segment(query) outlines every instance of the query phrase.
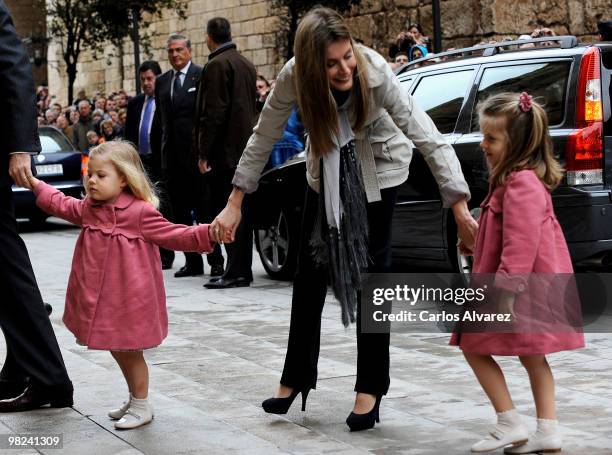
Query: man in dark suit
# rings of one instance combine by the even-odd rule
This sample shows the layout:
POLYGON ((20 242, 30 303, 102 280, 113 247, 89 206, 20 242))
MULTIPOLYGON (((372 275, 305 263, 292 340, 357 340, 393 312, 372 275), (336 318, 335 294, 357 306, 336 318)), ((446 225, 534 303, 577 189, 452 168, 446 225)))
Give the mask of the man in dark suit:
POLYGON ((144 61, 139 68, 139 76, 141 84, 142 93, 130 99, 127 105, 127 117, 125 131, 125 138, 137 147, 141 159, 147 171, 152 173, 151 177, 158 178, 159 157, 161 150, 161 133, 159 112, 156 108, 155 91, 156 78, 162 73, 159 63, 155 61, 144 61))
MULTIPOLYGON (((199 161, 198 166, 201 172, 207 176, 209 184, 211 207, 216 215, 223 209, 232 189, 232 179, 242 153, 251 134, 257 116, 256 103, 256 87, 257 75, 254 65, 240 54, 231 39, 230 23, 224 18, 218 17, 210 20, 207 24, 207 45, 210 51, 209 60, 204 69, 199 85, 194 134, 199 161)), ((235 242, 225 245, 227 256, 227 266, 223 277, 217 280, 211 279, 204 287, 211 288, 223 288, 249 286, 252 279, 252 259, 253 237, 248 210, 248 199, 243 206, 242 221, 236 233, 235 242)))
MULTIPOLYGON (((172 69, 157 78, 155 89, 156 110, 159 110, 162 129, 161 148, 161 168, 167 179, 169 196, 173 214, 174 222, 189 225, 193 223, 193 213, 200 217, 198 221, 202 220, 203 179, 198 170, 197 161, 192 152, 192 134, 198 81, 203 68, 191 62, 191 43, 184 35, 171 35, 167 41, 167 52, 172 69)), ((175 277, 194 276, 203 274, 203 263, 201 255, 197 253, 185 253, 186 261, 185 266, 175 273, 175 277)), ((220 276, 223 272, 223 258, 218 244, 212 253, 207 256, 211 269, 211 276, 220 276)))
MULTIPOLYGON (((155 61, 144 61, 139 68, 139 76, 143 93, 131 98, 127 105, 127 116, 125 132, 125 138, 136 146, 144 166, 150 179, 157 184, 160 191, 160 210, 166 218, 173 218, 167 195, 167 186, 161 172, 161 127, 159 110, 156 109, 155 92, 156 78, 162 73, 160 65, 155 61)), ((174 251, 160 248, 162 269, 171 269, 174 259, 174 251)))
POLYGON ((53 407, 68 407, 73 405, 73 388, 65 367, 62 356, 36 282, 26 247, 19 235, 12 202, 11 177, 19 186, 28 187, 31 174, 31 156, 40 152, 41 147, 38 135, 35 92, 31 67, 4 1, 0 0, 0 287, 2 294, 0 309, 0 325, 6 341, 7 356, 0 375, 0 412, 22 411, 36 408, 49 404, 53 407))

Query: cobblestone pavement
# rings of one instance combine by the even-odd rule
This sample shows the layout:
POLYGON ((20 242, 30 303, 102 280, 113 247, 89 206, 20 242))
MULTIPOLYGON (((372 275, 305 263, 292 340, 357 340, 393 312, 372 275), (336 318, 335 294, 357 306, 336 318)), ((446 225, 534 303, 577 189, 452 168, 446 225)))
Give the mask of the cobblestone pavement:
MULTIPOLYGON (((272 394, 277 385, 284 359, 290 313, 291 284, 269 280, 258 261, 254 268, 255 280, 253 287, 228 290, 205 290, 202 277, 175 279, 172 274, 184 261, 179 253, 174 270, 165 272, 171 333, 162 346, 146 353, 151 373, 150 398, 156 410, 155 420, 148 426, 128 432, 115 431, 105 412, 121 402, 128 394, 120 373, 108 351, 90 351, 77 345, 61 322, 65 289, 78 230, 55 220, 40 232, 25 230, 24 235, 44 299, 53 305, 52 321, 76 391, 74 408, 39 410, 25 413, 0 415, 0 433, 63 434, 63 450, 5 450, 1 453, 89 454, 299 454, 466 454, 474 441, 485 435, 495 415, 458 349, 447 346, 447 334, 393 334, 391 341, 391 388, 381 407, 381 423, 373 430, 350 434, 344 421, 354 402, 353 386, 356 358, 354 328, 345 330, 339 322, 339 307, 329 298, 323 314, 318 389, 310 394, 305 414, 295 404, 286 416, 265 415, 259 404, 272 394)), ((558 407, 567 454, 612 454, 612 340, 609 334, 593 334, 587 336, 588 348, 549 356, 557 381, 558 407)), ((527 376, 517 360, 501 360, 518 410, 523 413, 530 427, 535 426, 534 411, 527 376)))

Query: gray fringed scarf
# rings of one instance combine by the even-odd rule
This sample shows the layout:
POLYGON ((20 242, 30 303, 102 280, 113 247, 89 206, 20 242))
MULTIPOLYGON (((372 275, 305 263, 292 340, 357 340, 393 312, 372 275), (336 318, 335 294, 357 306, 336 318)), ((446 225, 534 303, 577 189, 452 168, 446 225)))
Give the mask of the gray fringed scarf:
POLYGON ((358 293, 361 288, 361 274, 368 264, 368 245, 367 202, 360 165, 355 152, 354 136, 351 128, 347 110, 351 99, 347 99, 338 109, 339 133, 336 139, 336 148, 322 158, 322 175, 319 199, 319 209, 310 243, 315 264, 327 267, 330 275, 330 280, 334 295, 340 304, 342 323, 346 326, 355 321, 358 302, 358 293))

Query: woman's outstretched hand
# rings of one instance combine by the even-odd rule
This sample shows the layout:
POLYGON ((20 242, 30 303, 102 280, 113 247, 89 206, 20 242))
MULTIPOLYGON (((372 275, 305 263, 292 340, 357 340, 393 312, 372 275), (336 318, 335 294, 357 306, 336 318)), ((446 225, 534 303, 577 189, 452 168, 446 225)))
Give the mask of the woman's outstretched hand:
POLYGON ((466 200, 464 199, 456 203, 452 207, 457 227, 457 233, 460 240, 461 252, 464 254, 469 252, 473 252, 478 229, 478 224, 469 211, 466 200))
POLYGON ((230 195, 226 206, 213 221, 209 230, 213 232, 214 237, 218 239, 220 243, 232 243, 235 239, 235 234, 241 219, 241 212, 242 202, 244 195, 243 191, 236 187, 235 186, 230 195))
POLYGON ((460 254, 464 256, 473 256, 474 253, 472 249, 468 249, 460 240, 457 245, 459 250, 460 254))

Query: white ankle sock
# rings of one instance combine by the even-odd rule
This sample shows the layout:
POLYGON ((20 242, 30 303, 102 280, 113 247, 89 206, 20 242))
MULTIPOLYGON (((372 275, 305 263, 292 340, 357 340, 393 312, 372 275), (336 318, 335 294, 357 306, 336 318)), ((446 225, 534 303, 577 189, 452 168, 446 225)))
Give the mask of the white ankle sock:
POLYGON ((502 412, 497 413, 498 424, 503 426, 512 427, 522 424, 521 418, 517 410, 515 408, 510 410, 502 412))
POLYGON ((140 408, 144 408, 148 407, 148 397, 140 399, 136 398, 132 395, 131 398, 131 407, 140 408))
POLYGON ((537 418, 537 428, 536 432, 544 436, 551 435, 557 433, 558 429, 557 430, 558 424, 558 420, 548 419, 543 419, 537 418))

